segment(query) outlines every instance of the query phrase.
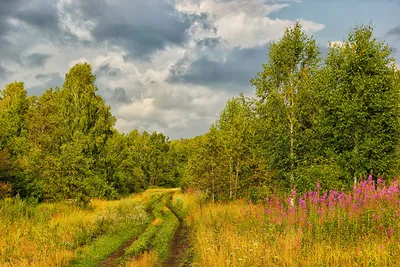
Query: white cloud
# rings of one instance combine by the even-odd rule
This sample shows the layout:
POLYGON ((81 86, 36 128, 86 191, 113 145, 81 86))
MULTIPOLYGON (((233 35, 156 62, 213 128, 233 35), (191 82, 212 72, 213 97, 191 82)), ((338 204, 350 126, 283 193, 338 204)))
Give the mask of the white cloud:
POLYGON ((70 32, 80 39, 82 41, 91 41, 93 38, 91 34, 91 30, 95 27, 95 23, 89 20, 84 20, 82 15, 79 9, 75 8, 76 5, 75 0, 57 0, 57 10, 59 17, 60 21, 60 25, 65 31, 70 32))
MULTIPOLYGON (((239 46, 246 47, 251 47, 257 45, 261 45, 280 38, 285 28, 293 24, 294 21, 287 20, 271 19, 267 16, 289 6, 288 2, 277 4, 276 1, 256 0, 239 0, 229 1, 207 0, 182 0, 178 2, 178 8, 183 11, 197 13, 205 12, 210 14, 217 31, 216 35, 227 41, 231 47, 239 46)), ((305 20, 299 18, 300 23, 303 25, 305 31, 312 32, 318 31, 324 28, 323 24, 305 20)))
POLYGON ((206 130, 216 118, 218 114, 230 96, 227 92, 216 92, 204 87, 189 87, 182 85, 171 85, 160 83, 153 83, 144 90, 144 97, 137 99, 133 99, 132 103, 119 105, 113 113, 118 117, 116 126, 118 130, 126 132, 136 128, 149 131, 161 131, 174 138, 178 138, 184 136, 197 135, 199 127, 206 130), (198 125, 200 120, 204 125, 198 125))

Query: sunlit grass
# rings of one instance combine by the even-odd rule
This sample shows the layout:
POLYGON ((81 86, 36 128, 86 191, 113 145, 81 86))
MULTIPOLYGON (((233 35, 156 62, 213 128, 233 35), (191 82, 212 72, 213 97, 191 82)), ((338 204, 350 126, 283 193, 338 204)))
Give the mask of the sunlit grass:
POLYGON ((81 208, 69 203, 46 203, 34 206, 18 199, 6 199, 0 201, 0 266, 67 266, 77 256, 77 252, 85 246, 90 244, 99 237, 115 233, 123 226, 138 227, 148 221, 145 209, 150 195, 146 193, 115 201, 92 200, 88 208, 81 208))
POLYGON ((126 263, 125 267, 151 267, 156 266, 159 261, 158 262, 157 254, 155 251, 152 251, 148 252, 144 252, 143 254, 136 256, 126 263))
POLYGON ((367 183, 361 184, 344 198, 335 202, 333 198, 329 199, 329 194, 315 192, 315 197, 298 202, 304 196, 297 196, 292 203, 291 195, 283 199, 276 197, 269 199, 267 203, 254 205, 241 201, 237 201, 229 203, 209 204, 194 209, 188 215, 187 220, 192 228, 195 253, 194 266, 398 266, 400 262, 400 220, 396 212, 400 207, 400 195, 399 188, 396 183, 375 190, 373 186, 368 187, 367 183), (347 206, 343 204, 345 199, 351 200, 347 206), (314 204, 311 199, 318 200, 314 204))

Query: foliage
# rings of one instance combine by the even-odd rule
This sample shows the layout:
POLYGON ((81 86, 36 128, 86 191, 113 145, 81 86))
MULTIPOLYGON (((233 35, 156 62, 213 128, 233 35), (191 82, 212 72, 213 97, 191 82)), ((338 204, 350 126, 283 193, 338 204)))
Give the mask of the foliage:
POLYGON ((257 103, 259 116, 258 129, 258 144, 261 148, 261 152, 268 161, 270 167, 276 171, 279 182, 287 185, 295 183, 294 177, 296 167, 304 160, 310 145, 310 138, 307 133, 313 125, 313 118, 315 111, 314 102, 313 79, 318 69, 320 58, 320 53, 315 40, 307 36, 303 31, 300 23, 296 23, 293 27, 287 28, 283 37, 277 42, 272 43, 269 50, 269 61, 263 65, 263 71, 250 81, 256 88, 257 95, 260 99, 257 103))
POLYGON ((395 63, 387 44, 374 39, 371 26, 357 26, 351 30, 343 46, 331 45, 329 53, 323 63, 315 40, 303 32, 300 23, 296 23, 293 27, 289 27, 278 42, 273 42, 269 49, 268 62, 262 65, 263 69, 251 82, 256 88, 256 99, 248 99, 243 96, 229 100, 216 123, 205 135, 194 139, 194 149, 189 156, 184 178, 187 187, 195 187, 205 190, 218 199, 230 199, 242 196, 255 200, 268 192, 288 191, 294 187, 301 191, 305 191, 315 186, 318 182, 325 188, 349 189, 355 181, 372 173, 375 179, 383 175, 391 177, 398 173, 399 161, 399 93, 400 88, 399 71, 395 71, 395 63))
POLYGON ((73 200, 86 206, 92 197, 114 199, 136 192, 141 192, 150 187, 180 187, 204 190, 210 201, 246 198, 256 200, 271 192, 289 191, 295 187, 300 191, 306 191, 319 182, 323 188, 349 189, 356 180, 372 173, 375 180, 379 176, 394 177, 400 168, 399 124, 399 108, 400 72, 395 69, 395 62, 387 45, 375 39, 370 26, 357 26, 350 30, 348 37, 341 46, 332 44, 326 58, 322 60, 316 41, 303 31, 300 22, 285 30, 282 38, 270 45, 267 62, 251 82, 255 87, 256 98, 247 98, 243 94, 228 101, 216 121, 205 134, 191 139, 171 140, 162 133, 133 130, 128 133, 119 133, 115 128, 115 121, 110 108, 97 92, 96 78, 89 63, 80 63, 72 67, 67 74, 62 88, 50 88, 40 97, 28 97, 23 82, 13 82, 0 92, 0 184, 10 184, 11 194, 35 203, 45 201, 73 200))
POLYGON ((368 26, 358 26, 349 32, 348 40, 341 47, 335 46, 331 47, 326 59, 326 65, 322 70, 320 102, 321 110, 319 121, 319 131, 324 149, 322 156, 331 159, 341 166, 346 175, 341 179, 348 184, 358 177, 370 174, 381 175, 390 173, 397 156, 396 151, 399 141, 399 86, 396 82, 396 72, 393 66, 394 62, 389 47, 372 36, 372 28, 368 26))
POLYGON ((0 92, 0 170, 0 181, 12 184, 13 194, 34 201, 55 201, 67 199, 73 199, 82 204, 87 204, 90 198, 96 197, 107 198, 115 198, 144 190, 149 186, 176 186, 180 183, 183 166, 186 159, 184 146, 180 145, 180 141, 175 141, 173 145, 164 134, 133 131, 127 135, 118 133, 114 128, 115 119, 111 114, 110 108, 98 94, 94 76, 90 64, 85 63, 76 65, 67 73, 63 88, 49 89, 41 96, 28 98, 23 83, 12 83, 0 92))

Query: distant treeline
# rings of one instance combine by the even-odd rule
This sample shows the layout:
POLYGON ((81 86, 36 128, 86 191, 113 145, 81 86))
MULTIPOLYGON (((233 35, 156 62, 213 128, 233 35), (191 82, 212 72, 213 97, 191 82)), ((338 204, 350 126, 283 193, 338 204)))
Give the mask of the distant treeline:
POLYGON ((36 201, 70 199, 86 202, 90 197, 102 197, 113 198, 143 190, 151 186, 175 187, 179 185, 181 178, 181 172, 187 156, 182 152, 178 141, 169 141, 167 137, 160 133, 139 133, 136 129, 128 134, 118 133, 114 126, 116 121, 101 96, 96 93, 95 79, 90 64, 76 64, 68 73, 62 88, 49 89, 39 97, 28 97, 23 83, 10 83, 0 94, 0 176, 4 189, 10 189, 5 184, 12 185, 12 194, 36 201))
POLYGON ((0 172, 1 196, 11 190, 11 194, 36 201, 74 199, 85 202, 92 197, 114 198, 143 190, 151 186, 197 188, 206 191, 211 200, 223 200, 241 197, 256 199, 273 191, 283 191, 296 187, 299 192, 314 187, 318 181, 324 188, 347 189, 359 178, 368 175, 394 177, 399 171, 400 108, 399 110, 400 75, 389 47, 372 36, 372 27, 361 25, 352 29, 343 44, 332 44, 324 60, 314 39, 303 32, 300 23, 286 29, 282 39, 270 45, 267 63, 251 82, 256 87, 256 97, 248 98, 241 95, 228 101, 219 118, 206 134, 194 138, 171 141, 161 133, 139 133, 136 129, 128 134, 120 134, 115 128, 115 118, 111 115, 110 108, 98 94, 92 69, 87 63, 74 65, 67 75, 62 88, 48 89, 41 97, 28 97, 23 83, 13 82, 0 91, 0 172))

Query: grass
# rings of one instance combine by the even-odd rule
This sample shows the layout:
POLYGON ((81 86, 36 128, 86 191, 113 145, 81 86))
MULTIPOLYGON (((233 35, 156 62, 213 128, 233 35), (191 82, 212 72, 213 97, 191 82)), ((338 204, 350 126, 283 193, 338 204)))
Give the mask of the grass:
POLYGON ((376 190, 372 181, 364 181, 355 187, 352 192, 346 193, 333 191, 323 192, 316 190, 300 196, 295 192, 283 198, 272 196, 263 203, 253 204, 238 200, 230 203, 199 205, 188 214, 187 220, 192 228, 195 254, 193 266, 398 266, 400 262, 400 245, 397 241, 400 237, 400 188, 396 182, 389 185, 380 184, 376 190))
POLYGON ((72 262, 78 265, 81 261, 86 266, 94 265, 111 252, 128 238, 142 229, 150 221, 145 210, 151 194, 146 193, 121 200, 113 201, 93 200, 87 209, 80 208, 68 203, 48 203, 37 205, 32 205, 18 199, 5 199, 0 201, 0 266, 68 266, 72 262))
POLYGON ((170 210, 172 194, 176 193, 180 190, 175 189, 166 191, 167 190, 153 189, 152 192, 161 192, 162 196, 157 202, 153 203, 151 210, 154 217, 153 222, 148 227, 129 248, 127 248, 124 256, 122 257, 121 262, 125 262, 129 259, 135 259, 142 253, 148 251, 152 251, 156 254, 157 264, 161 264, 168 258, 169 247, 170 243, 179 224, 179 220, 170 210))
POLYGON ((224 203, 206 203, 201 192, 180 193, 178 189, 151 189, 142 194, 116 201, 93 200, 87 210, 65 203, 31 205, 18 199, 7 199, 0 201, 0 266, 98 266, 132 237, 137 237, 115 262, 123 266, 159 266, 169 262, 170 246, 179 224, 183 222, 191 244, 185 244, 182 261, 194 266, 398 266, 400 262, 400 209, 400 187, 396 181, 388 185, 379 180, 377 186, 370 179, 355 186, 351 192, 323 192, 318 189, 299 196, 295 191, 285 196, 270 196, 262 203, 254 204, 241 200, 224 203))
POLYGON ((134 257, 128 262, 127 262, 125 266, 128 267, 150 267, 157 266, 157 265, 159 261, 157 257, 157 253, 153 250, 149 252, 144 252, 144 253, 134 257))

